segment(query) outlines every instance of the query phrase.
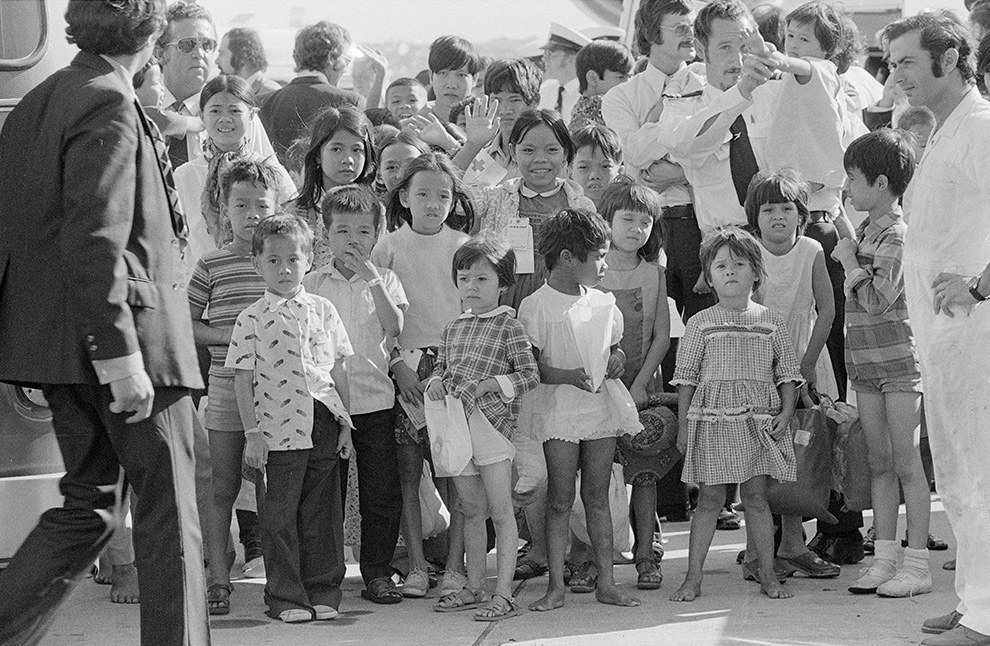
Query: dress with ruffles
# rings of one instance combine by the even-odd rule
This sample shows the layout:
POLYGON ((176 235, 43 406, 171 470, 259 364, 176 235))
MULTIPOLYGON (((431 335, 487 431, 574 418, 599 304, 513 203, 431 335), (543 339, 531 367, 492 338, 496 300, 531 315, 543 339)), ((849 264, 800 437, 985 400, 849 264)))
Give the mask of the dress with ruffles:
POLYGON ((677 366, 671 384, 696 386, 688 414, 688 441, 681 481, 711 484, 741 483, 757 475, 767 475, 779 481, 796 481, 796 466, 791 430, 776 441, 769 432, 773 417, 780 412, 781 406, 778 385, 789 382, 802 382, 799 366, 783 318, 771 309, 754 303, 744 311, 729 310, 717 305, 700 312, 689 320, 677 354, 677 366))

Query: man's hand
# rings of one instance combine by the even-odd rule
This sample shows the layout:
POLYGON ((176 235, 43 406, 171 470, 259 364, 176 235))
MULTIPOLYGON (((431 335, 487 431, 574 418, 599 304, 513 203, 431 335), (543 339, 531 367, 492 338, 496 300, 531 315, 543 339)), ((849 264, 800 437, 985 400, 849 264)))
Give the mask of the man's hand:
POLYGON ((465 107, 465 131, 468 142, 478 146, 487 145, 495 136, 498 132, 500 124, 500 118, 498 114, 499 103, 497 99, 490 99, 487 95, 475 99, 473 103, 465 107))
POLYGON ((738 85, 740 92, 744 99, 748 100, 752 100, 752 93, 758 87, 766 83, 772 76, 776 68, 770 58, 758 57, 751 55, 744 55, 743 67, 738 85))
POLYGON ((665 159, 655 160, 648 168, 641 170, 641 182, 656 191, 661 193, 672 186, 687 184, 687 180, 683 169, 680 165, 665 159))
POLYGON ((113 399, 109 406, 111 412, 116 413, 135 412, 124 421, 130 425, 144 420, 150 417, 154 401, 154 388, 146 372, 142 369, 141 371, 124 378, 111 382, 110 386, 113 399))
POLYGON ((942 313, 953 319, 955 313, 968 313, 978 302, 969 291, 969 287, 972 277, 946 272, 940 272, 932 283, 934 311, 936 315, 942 313))

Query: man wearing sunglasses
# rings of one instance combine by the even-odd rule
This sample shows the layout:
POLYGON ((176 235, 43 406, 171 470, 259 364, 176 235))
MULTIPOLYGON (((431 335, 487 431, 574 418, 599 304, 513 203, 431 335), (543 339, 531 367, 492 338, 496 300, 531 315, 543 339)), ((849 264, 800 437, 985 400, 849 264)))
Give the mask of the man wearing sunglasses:
MULTIPOLYGON (((201 6, 195 3, 178 2, 170 6, 166 13, 167 25, 157 43, 156 55, 162 66, 164 89, 163 108, 189 116, 199 115, 199 94, 206 81, 215 73, 214 64, 217 53, 216 29, 211 15, 201 6)), ((168 143, 170 160, 175 169, 198 154, 198 138, 188 134, 183 137, 168 137, 168 143)))

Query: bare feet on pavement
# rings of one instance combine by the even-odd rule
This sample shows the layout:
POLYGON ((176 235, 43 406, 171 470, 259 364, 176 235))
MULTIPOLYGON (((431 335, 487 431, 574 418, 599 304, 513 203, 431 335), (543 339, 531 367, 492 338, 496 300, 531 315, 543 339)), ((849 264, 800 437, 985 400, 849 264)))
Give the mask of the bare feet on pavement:
POLYGON ((531 604, 528 608, 532 611, 544 612, 560 608, 564 605, 564 599, 565 593, 564 589, 557 589, 549 588, 545 596, 531 604))
POLYGON ((679 589, 670 596, 671 601, 685 601, 689 602, 694 600, 701 595, 701 579, 686 578, 685 581, 679 589))
POLYGON ((114 603, 127 604, 135 604, 139 603, 139 586, 138 582, 137 571, 133 564, 126 564, 112 567, 111 580, 110 600, 114 603))
POLYGON ((640 600, 632 596, 621 591, 616 585, 607 586, 600 583, 596 589, 596 598, 599 603, 628 607, 640 606, 640 600))

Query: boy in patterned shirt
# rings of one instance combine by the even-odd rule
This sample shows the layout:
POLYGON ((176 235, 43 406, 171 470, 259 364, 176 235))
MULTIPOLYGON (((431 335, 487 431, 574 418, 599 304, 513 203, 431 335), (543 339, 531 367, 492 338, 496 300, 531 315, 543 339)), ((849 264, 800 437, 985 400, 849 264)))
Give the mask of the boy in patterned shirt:
POLYGON ((264 594, 269 616, 289 623, 333 619, 337 614, 345 569, 343 557, 343 516, 338 457, 346 459, 352 454, 351 422, 345 407, 347 384, 342 358, 353 353, 343 324, 330 300, 307 293, 301 283, 312 262, 313 233, 297 215, 276 215, 262 221, 256 227, 252 242, 253 264, 268 286, 264 296, 237 316, 225 365, 235 370, 235 393, 246 436, 244 459, 248 466, 265 472, 267 495, 261 518, 264 557, 268 576, 264 594))

